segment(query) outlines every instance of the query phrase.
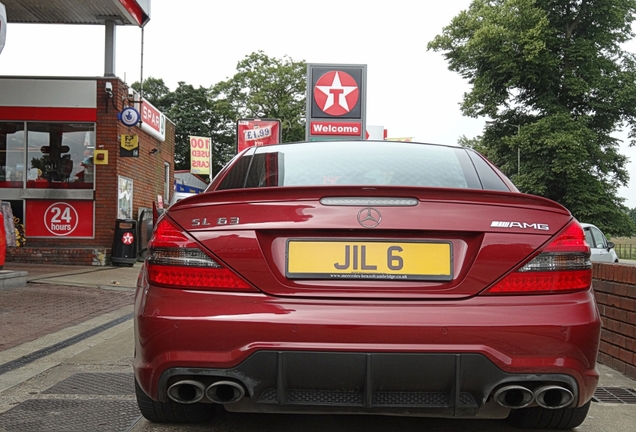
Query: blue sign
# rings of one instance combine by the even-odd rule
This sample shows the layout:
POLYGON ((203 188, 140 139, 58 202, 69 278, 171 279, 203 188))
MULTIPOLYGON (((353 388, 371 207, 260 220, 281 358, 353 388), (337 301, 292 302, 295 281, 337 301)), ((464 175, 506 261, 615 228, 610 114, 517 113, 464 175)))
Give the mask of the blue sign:
POLYGON ((119 119, 124 125, 129 127, 134 126, 138 124, 140 120, 140 113, 133 107, 128 107, 124 109, 119 114, 119 119))

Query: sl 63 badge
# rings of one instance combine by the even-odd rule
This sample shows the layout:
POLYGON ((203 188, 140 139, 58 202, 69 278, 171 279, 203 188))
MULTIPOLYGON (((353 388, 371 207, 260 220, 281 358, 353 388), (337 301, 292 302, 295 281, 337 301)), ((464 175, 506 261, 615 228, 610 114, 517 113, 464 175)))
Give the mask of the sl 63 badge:
MULTIPOLYGON (((224 217, 217 218, 217 225, 236 225, 240 223, 240 219, 237 217, 232 217, 228 218, 224 217)), ((202 219, 196 218, 191 220, 191 224, 193 227, 202 226, 211 226, 211 223, 205 218, 202 219)))

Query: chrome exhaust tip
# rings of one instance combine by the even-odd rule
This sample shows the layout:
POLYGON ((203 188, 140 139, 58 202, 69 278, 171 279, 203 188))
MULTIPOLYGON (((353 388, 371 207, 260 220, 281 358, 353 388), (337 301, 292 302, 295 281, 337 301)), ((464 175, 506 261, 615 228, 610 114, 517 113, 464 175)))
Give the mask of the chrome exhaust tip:
POLYGON ((574 400, 574 396, 572 392, 566 388, 556 385, 547 385, 535 389, 534 394, 535 399, 538 405, 547 409, 557 409, 564 408, 572 404, 574 400))
POLYGON ((238 401, 244 397, 245 391, 242 385, 233 381, 219 381, 209 385, 205 391, 206 397, 213 402, 221 404, 233 403, 238 401))
POLYGON ((529 389, 519 385, 510 385, 500 388, 494 395, 494 400, 503 407, 511 409, 520 409, 529 406, 534 400, 534 393, 529 389))
POLYGON ((203 384, 197 381, 189 380, 183 380, 175 383, 170 386, 167 391, 167 394, 170 399, 178 403, 186 404, 190 404, 198 402, 204 397, 205 388, 203 384))

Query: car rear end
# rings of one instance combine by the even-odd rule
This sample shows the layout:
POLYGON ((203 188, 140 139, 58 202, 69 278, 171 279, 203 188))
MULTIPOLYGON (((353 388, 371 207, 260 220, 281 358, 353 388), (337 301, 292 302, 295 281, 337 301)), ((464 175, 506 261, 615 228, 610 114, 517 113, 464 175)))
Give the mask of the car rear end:
POLYGON ((135 304, 136 353, 134 363, 139 388, 155 400, 183 404, 218 403, 233 411, 369 413, 450 417, 507 417, 510 411, 535 406, 550 410, 575 409, 589 402, 598 380, 595 363, 601 326, 592 291, 589 250, 580 227, 567 210, 551 201, 518 193, 499 171, 474 152, 463 149, 395 146, 386 154, 386 143, 351 143, 351 153, 333 146, 325 157, 323 148, 286 146, 248 150, 215 179, 211 191, 171 207, 158 221, 141 277, 135 304), (410 168, 412 149, 432 156, 410 168))

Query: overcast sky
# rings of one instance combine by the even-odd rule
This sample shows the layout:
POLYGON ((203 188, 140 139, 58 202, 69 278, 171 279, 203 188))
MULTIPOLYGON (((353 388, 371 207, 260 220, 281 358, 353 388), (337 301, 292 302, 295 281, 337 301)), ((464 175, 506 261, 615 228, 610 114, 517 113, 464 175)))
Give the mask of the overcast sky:
MULTIPOLYGON (((452 0, 414 9, 412 0, 393 0, 389 2, 370 2, 366 0, 324 0, 317 2, 284 0, 227 2, 194 0, 152 0, 151 21, 145 26, 143 56, 143 73, 141 67, 141 29, 134 27, 117 27, 116 75, 128 83, 149 77, 161 78, 174 91, 178 82, 207 87, 234 75, 237 63, 250 53, 261 50, 271 57, 290 56, 293 60, 320 63, 366 64, 368 84, 367 97, 367 125, 384 125, 390 137, 413 137, 420 141, 454 145, 460 136, 473 137, 482 133, 485 120, 462 117, 459 107, 463 93, 469 90, 468 84, 448 68, 441 54, 427 51, 426 46, 454 16, 470 5, 470 0, 452 0)), ((5 49, 0 56, 0 75, 104 76, 104 26, 77 26, 8 24, 5 49)), ((621 152, 629 157, 630 186, 619 190, 629 208, 636 208, 636 148, 621 147, 621 152)), ((632 41, 625 49, 636 52, 636 42, 632 41)))

